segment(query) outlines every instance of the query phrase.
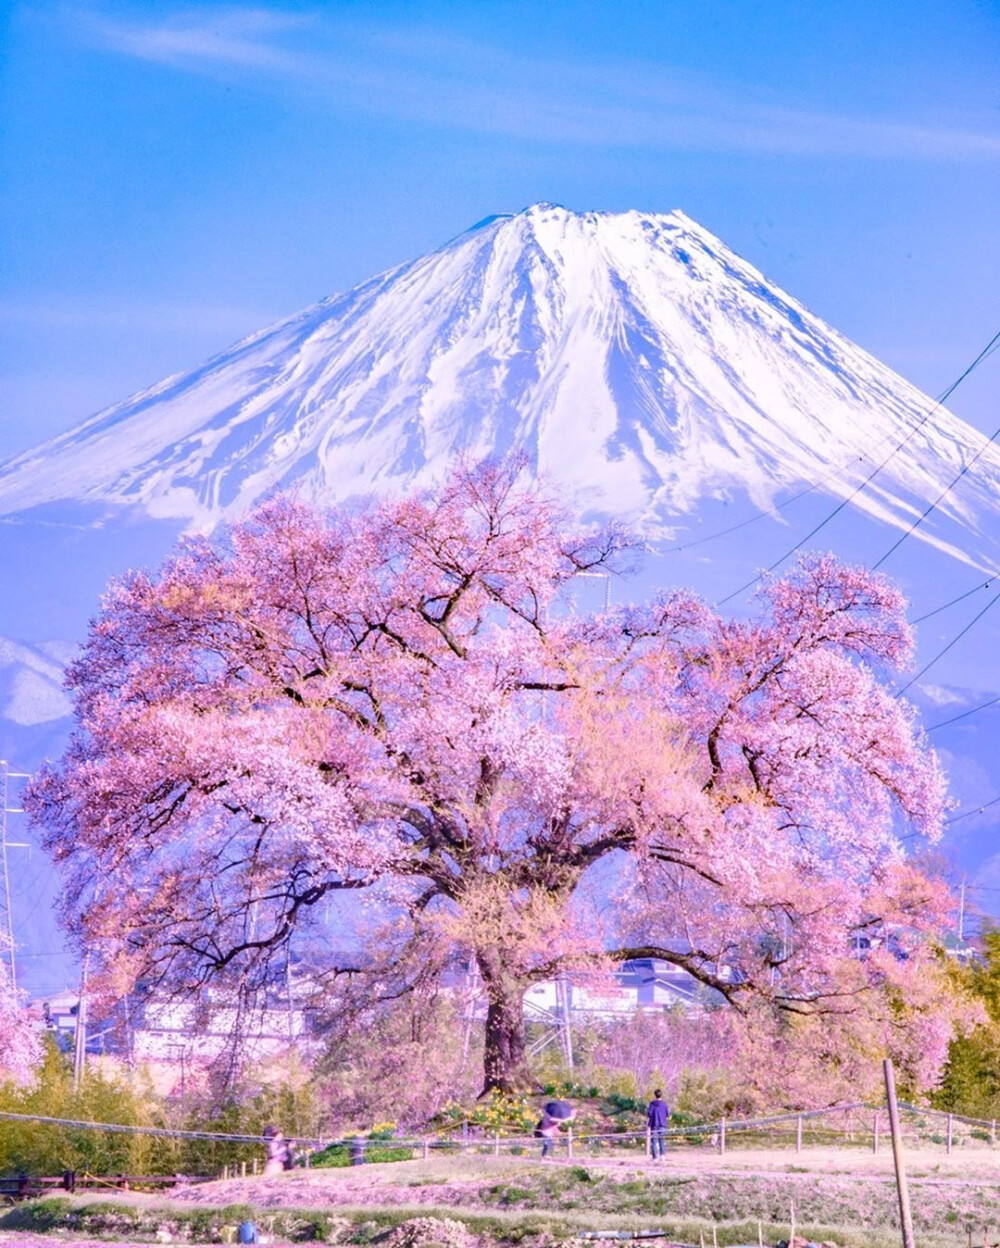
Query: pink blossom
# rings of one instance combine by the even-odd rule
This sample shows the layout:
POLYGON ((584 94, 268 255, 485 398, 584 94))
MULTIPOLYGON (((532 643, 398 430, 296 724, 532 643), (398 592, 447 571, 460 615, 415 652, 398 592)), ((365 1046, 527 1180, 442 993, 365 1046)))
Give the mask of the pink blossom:
MULTIPOLYGON (((906 969, 925 966, 944 898, 904 861, 900 832, 939 835, 946 791, 937 762, 906 707, 880 683, 882 671, 906 659, 912 646, 901 596, 884 578, 816 556, 762 590, 758 617, 730 622, 684 592, 583 619, 561 609, 559 593, 582 569, 611 569, 628 544, 618 533, 579 533, 511 464, 462 470, 437 496, 323 514, 289 498, 270 501, 231 531, 224 546, 189 541, 157 575, 136 574, 112 586, 70 679, 80 724, 65 758, 34 782, 28 805, 70 873, 66 917, 100 949, 116 985, 140 975, 192 989, 213 978, 266 987, 296 931, 320 962, 325 938, 316 917, 330 900, 378 888, 386 919, 364 952, 369 980, 398 995, 457 957, 476 958, 489 1001, 486 1085, 508 1086, 523 1077, 519 1000, 530 983, 567 971, 586 972, 641 950, 680 964, 747 1016, 850 1018, 884 1000, 889 980, 916 999, 920 975, 850 953, 858 933, 917 932, 906 969), (616 863, 620 904, 599 921, 592 880, 602 861, 616 863)), ((873 1043, 889 1043, 877 1004, 865 1015, 873 1043)))

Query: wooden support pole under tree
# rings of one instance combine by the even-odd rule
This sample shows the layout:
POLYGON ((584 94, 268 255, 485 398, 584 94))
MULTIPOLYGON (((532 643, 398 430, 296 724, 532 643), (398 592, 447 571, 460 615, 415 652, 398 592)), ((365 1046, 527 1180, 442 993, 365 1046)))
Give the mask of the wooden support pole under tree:
POLYGON ((899 1204, 903 1248, 915 1248, 913 1228, 906 1177, 903 1160, 901 1135, 895 1089, 893 1065, 891 1060, 887 1058, 883 1062, 893 1154, 899 1204))
POLYGON ((424 1138, 422 1142, 422 1154, 423 1160, 427 1160, 429 1157, 429 1142, 427 1138, 424 1138))
POLYGON ((651 1142, 652 1138, 652 1129, 647 1125, 646 1132, 646 1143, 645 1145, 647 1158, 652 1158, 652 1146, 651 1142))
POLYGON ((801 1153, 802 1147, 803 1121, 801 1115, 797 1117, 796 1124, 796 1146, 795 1144, 796 1153, 801 1153))
POLYGON ((947 1119, 947 1127, 946 1150, 947 1154, 951 1155, 953 1148, 953 1114, 949 1112, 947 1119))
POLYGON ((494 1146, 493 1148, 494 1156, 500 1156, 500 1139, 499 1132, 494 1132, 494 1146))
POLYGON ((723 1115, 720 1122, 719 1147, 720 1154, 724 1154, 726 1150, 726 1119, 723 1115))

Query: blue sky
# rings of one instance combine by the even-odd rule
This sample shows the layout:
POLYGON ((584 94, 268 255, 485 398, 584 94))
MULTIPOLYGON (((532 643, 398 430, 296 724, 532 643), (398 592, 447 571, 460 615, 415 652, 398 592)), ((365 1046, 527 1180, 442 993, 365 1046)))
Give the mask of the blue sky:
MULTIPOLYGON (((189 367, 243 334, 442 242, 483 217, 545 198, 578 209, 683 209, 842 331, 930 392, 941 391, 1000 326, 997 206, 1000 201, 1000 9, 992 2, 746 0, 403 3, 172 4, 15 3, 5 9, 0 90, 0 456, 23 448, 170 372, 189 367)), ((985 430, 995 428, 996 363, 956 394, 952 407, 985 430)))

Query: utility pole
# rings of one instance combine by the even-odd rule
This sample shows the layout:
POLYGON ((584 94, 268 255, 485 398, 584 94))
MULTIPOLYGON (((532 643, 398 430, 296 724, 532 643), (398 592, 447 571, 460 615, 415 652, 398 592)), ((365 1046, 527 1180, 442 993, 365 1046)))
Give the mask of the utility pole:
POLYGON ((563 1046, 566 1063, 570 1070, 574 1069, 574 1059, 571 1024, 571 1009, 572 989, 568 980, 563 976, 557 980, 557 989, 563 1046))
POLYGON ((604 608, 605 612, 610 611, 611 597, 611 577, 610 573, 604 572, 578 571, 573 575, 580 577, 603 579, 605 583, 604 602, 604 608))
POLYGON ((17 989, 14 933, 8 850, 15 848, 31 848, 27 842, 11 842, 8 838, 8 815, 24 813, 22 808, 11 805, 10 778, 25 779, 30 778, 30 773, 11 770, 7 760, 0 758, 0 951, 8 958, 10 979, 13 990, 17 989))
POLYGON ((471 953, 467 969, 465 991, 465 1009, 462 1057, 462 1066, 463 1070, 468 1059, 475 1011, 475 1004, 479 989, 478 980, 478 963, 474 953, 471 953))
POLYGON ((186 1062, 186 1051, 184 1043, 180 1041, 169 1041, 166 1046, 171 1052, 171 1058, 176 1057, 180 1067, 180 1107, 182 1119, 185 1115, 186 1111, 186 1082, 185 1078, 186 1062))
POLYGON ((79 1092, 85 1068, 86 1056, 87 1002, 87 985, 91 952, 87 950, 84 955, 81 976, 81 982, 74 1039, 73 1091, 79 1092))
POLYGON ((290 937, 286 945, 285 977, 286 981, 287 1021, 288 1038, 290 1047, 294 1046, 295 1036, 295 1030, 291 960, 290 937))

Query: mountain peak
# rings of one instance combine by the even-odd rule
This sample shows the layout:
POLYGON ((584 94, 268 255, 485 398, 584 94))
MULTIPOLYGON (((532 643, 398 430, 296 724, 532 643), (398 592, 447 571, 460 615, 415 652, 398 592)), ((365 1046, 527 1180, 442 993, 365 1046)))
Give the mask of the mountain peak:
MULTIPOLYGON (((268 492, 291 485, 325 499, 425 486, 442 477, 453 454, 498 455, 518 447, 584 511, 663 521, 692 513, 700 499, 748 495, 758 507, 770 507, 778 492, 820 482, 828 493, 845 497, 885 449, 904 441, 873 488, 858 495, 855 504, 889 523, 907 524, 922 500, 937 495, 981 438, 943 410, 924 423, 931 401, 820 321, 684 213, 580 212, 542 201, 514 214, 489 217, 442 247, 257 333, 187 374, 172 378, 100 413, 56 439, 0 465, 0 516, 59 501, 122 508, 204 529, 244 511, 268 492)), ((975 481, 947 501, 953 517, 984 542, 1000 485, 1000 454, 990 451, 980 459, 975 481)), ((936 541, 930 523, 919 535, 936 541)))

